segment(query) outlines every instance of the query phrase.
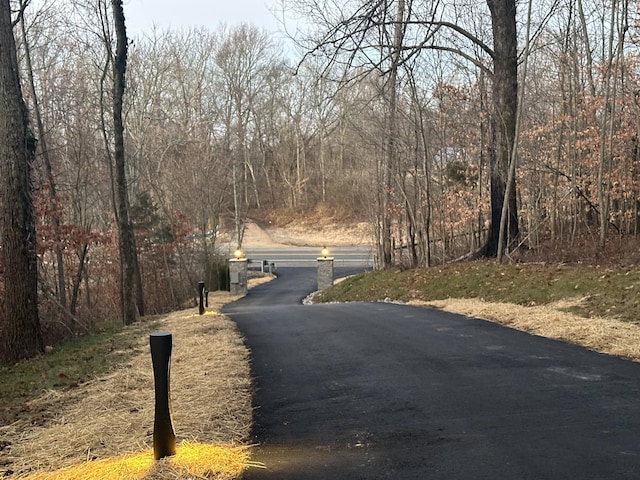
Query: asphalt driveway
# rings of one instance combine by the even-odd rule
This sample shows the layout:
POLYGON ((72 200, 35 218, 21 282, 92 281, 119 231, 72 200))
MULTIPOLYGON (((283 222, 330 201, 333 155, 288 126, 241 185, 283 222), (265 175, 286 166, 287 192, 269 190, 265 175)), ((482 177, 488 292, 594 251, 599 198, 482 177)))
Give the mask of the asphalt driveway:
POLYGON ((278 279, 254 289, 246 297, 224 308, 244 334, 251 353, 255 389, 254 460, 265 463, 266 469, 249 469, 246 479, 583 479, 639 479, 640 471, 640 364, 596 353, 585 349, 509 329, 489 322, 433 310, 383 303, 357 303, 302 306, 300 300, 316 287, 314 268, 280 269, 278 279))

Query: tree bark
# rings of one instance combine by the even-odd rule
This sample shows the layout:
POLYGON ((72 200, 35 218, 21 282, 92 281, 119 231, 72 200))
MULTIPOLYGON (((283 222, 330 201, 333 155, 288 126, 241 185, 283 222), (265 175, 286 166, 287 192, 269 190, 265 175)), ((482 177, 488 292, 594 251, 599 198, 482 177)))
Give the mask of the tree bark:
POLYGON ((36 142, 28 127, 28 114, 23 98, 18 74, 19 70, 12 27, 10 0, 1 0, 0 7, 0 177, 1 225, 2 259, 4 290, 4 316, 0 338, 0 352, 4 361, 11 362, 36 355, 44 350, 37 305, 37 268, 35 223, 30 177, 36 142))
POLYGON ((396 143, 398 134, 397 113, 397 88, 399 63, 404 31, 405 4, 403 0, 399 0, 396 13, 395 25, 393 35, 393 45, 390 57, 391 62, 387 84, 388 120, 388 127, 384 165, 382 171, 383 176, 382 180, 383 186, 381 209, 379 215, 381 219, 380 232, 380 266, 384 268, 392 266, 394 262, 391 230, 392 226, 392 199, 391 195, 393 174, 397 160, 397 148, 396 143))
POLYGON ((128 185, 126 175, 126 163, 124 145, 124 126, 122 116, 127 56, 127 40, 122 0, 112 0, 112 5, 116 36, 116 49, 113 64, 113 113, 114 135, 114 156, 116 180, 116 198, 118 215, 119 243, 122 276, 121 281, 121 300, 123 324, 128 325, 135 321, 138 308, 140 315, 145 315, 142 300, 142 290, 136 279, 137 260, 135 238, 129 212, 128 185), (136 297, 139 303, 136 310, 136 297))
MULTIPOLYGON (((507 186, 511 153, 515 138, 518 88, 517 69, 517 50, 516 7, 515 0, 486 0, 491 13, 494 42, 494 66, 493 79, 492 146, 490 153, 491 217, 488 239, 482 251, 483 256, 493 257, 497 256, 500 234, 500 223, 507 186)), ((516 195, 516 188, 510 188, 508 202, 507 235, 504 236, 503 247, 517 239, 519 235, 516 195)))
POLYGON ((518 96, 515 123, 514 134, 509 161, 509 167, 506 187, 506 191, 501 214, 497 258, 497 262, 502 262, 503 257, 504 247, 509 242, 505 240, 507 215, 511 210, 508 203, 511 199, 511 191, 514 190, 516 169, 518 156, 517 155, 522 112, 527 73, 530 44, 531 12, 532 12, 532 0, 529 0, 526 28, 526 41, 524 53, 521 88, 518 96))

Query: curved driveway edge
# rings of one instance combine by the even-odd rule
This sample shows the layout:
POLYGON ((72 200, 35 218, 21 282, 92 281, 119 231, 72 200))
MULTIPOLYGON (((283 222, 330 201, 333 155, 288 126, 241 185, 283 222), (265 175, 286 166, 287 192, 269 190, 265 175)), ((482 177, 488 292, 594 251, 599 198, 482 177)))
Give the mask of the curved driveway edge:
POLYGON ((265 463, 266 469, 249 469, 247 479, 577 479, 640 479, 640 364, 592 352, 582 348, 516 331, 485 321, 427 309, 380 303, 360 303, 302 306, 299 301, 315 287, 315 269, 281 269, 281 278, 252 290, 248 296, 224 308, 224 312, 237 323, 251 351, 255 393, 254 441, 258 443, 253 460, 265 463))

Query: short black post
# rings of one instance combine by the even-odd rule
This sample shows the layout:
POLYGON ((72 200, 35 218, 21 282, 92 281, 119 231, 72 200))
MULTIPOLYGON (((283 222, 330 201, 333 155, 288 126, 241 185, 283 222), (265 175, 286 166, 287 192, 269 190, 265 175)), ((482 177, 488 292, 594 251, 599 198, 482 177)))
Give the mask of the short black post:
POLYGON ((168 332, 155 332, 150 335, 150 345, 154 375, 155 391, 155 412, 153 437, 154 455, 155 460, 176 454, 176 440, 171 411, 170 388, 170 366, 172 346, 172 334, 168 332))
POLYGON ((205 297, 205 307, 209 308, 208 299, 209 291, 206 287, 204 291, 205 297))
POLYGON ((204 304, 204 291, 205 283, 201 280, 199 283, 198 281, 199 301, 199 315, 203 315, 205 311, 204 304))

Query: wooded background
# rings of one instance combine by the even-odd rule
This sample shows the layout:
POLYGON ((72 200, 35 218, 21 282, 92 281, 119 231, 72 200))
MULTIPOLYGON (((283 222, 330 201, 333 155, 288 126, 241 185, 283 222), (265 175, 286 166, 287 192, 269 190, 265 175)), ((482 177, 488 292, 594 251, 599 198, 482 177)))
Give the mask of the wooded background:
MULTIPOLYGON (((244 220, 302 216, 318 207, 370 223, 379 266, 425 266, 473 255, 517 255, 517 251, 550 251, 570 244, 602 252, 613 238, 634 247, 639 230, 640 164, 638 138, 640 134, 639 2, 630 0, 450 1, 403 0, 347 1, 294 0, 286 4, 301 26, 286 42, 251 25, 152 32, 129 39, 123 114, 127 187, 147 313, 168 312, 193 297, 198 280, 205 278, 213 289, 226 252, 220 252, 220 233, 230 232, 232 246, 241 245, 244 220), (517 93, 505 110, 497 85, 517 93), (505 196, 507 216, 500 243, 497 229, 505 196), (495 231, 494 249, 485 249, 495 231)), ((40 314, 45 330, 80 332, 118 312, 120 271, 113 149, 114 137, 112 91, 117 44, 111 2, 104 0, 45 1, 25 7, 14 26, 24 96, 38 143, 32 181, 36 209, 40 314)))

